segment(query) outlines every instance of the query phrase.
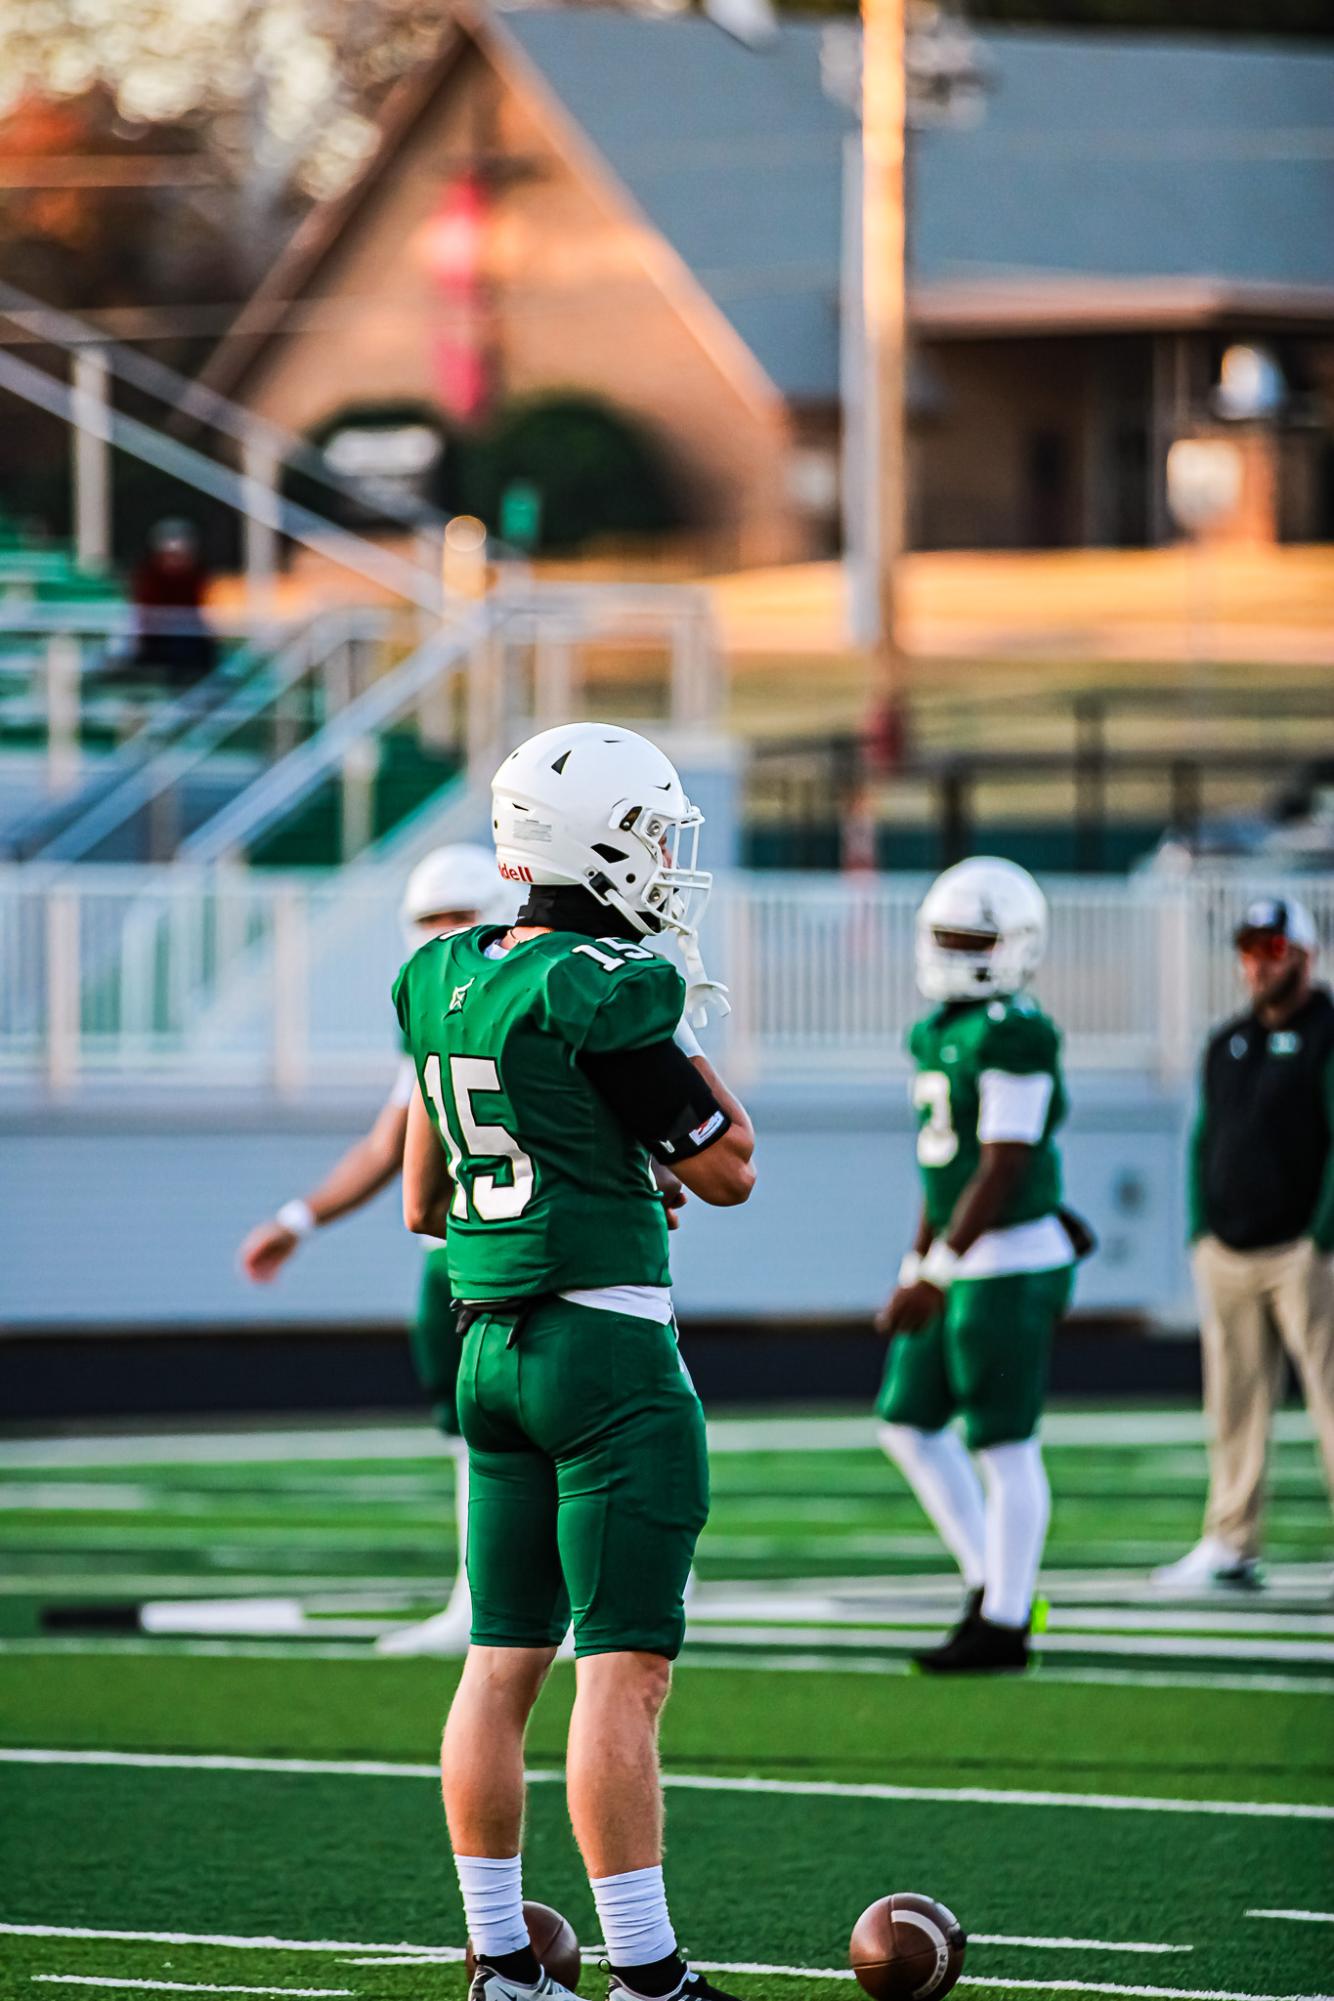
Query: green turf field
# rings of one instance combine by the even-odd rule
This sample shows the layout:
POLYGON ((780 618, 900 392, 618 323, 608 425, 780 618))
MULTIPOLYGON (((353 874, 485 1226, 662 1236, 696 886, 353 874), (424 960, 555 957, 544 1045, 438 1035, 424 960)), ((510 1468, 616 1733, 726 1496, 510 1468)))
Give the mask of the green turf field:
MULTIPOLYGON (((1284 1416, 1276 1448, 1269 1590, 1239 1601, 1162 1601, 1146 1589, 1146 1567, 1183 1549, 1197 1531, 1205 1461, 1196 1413, 1055 1413, 1047 1435, 1056 1506, 1046 1579, 1054 1610, 1039 1669, 1023 1681, 937 1685, 904 1672, 904 1654, 952 1614, 958 1592, 910 1496, 872 1448, 865 1420, 728 1420, 714 1427, 715 1511, 702 1547, 690 1639, 664 1726, 673 1909, 697 1962, 751 1968, 726 1980, 745 1996, 844 1996, 847 1932, 862 1905, 891 1888, 926 1889, 953 1906, 972 1936, 965 1979, 996 1991, 1305 1998, 1334 1994, 1334 1633, 1329 1514, 1303 1418, 1284 1416)), ((462 1920, 442 1832, 431 1760, 455 1665, 374 1655, 376 1634, 440 1604, 451 1564, 451 1468, 417 1427, 363 1427, 169 1439, 0 1441, 0 1994, 211 1991, 404 1997, 461 1995, 462 1920), (165 1623, 198 1628, 156 1638, 132 1626, 145 1601, 165 1623), (125 1630, 88 1629, 111 1606, 125 1630)), ((573 1669, 559 1663, 534 1721, 527 1892, 558 1905, 594 1944, 592 1907, 566 1827, 558 1777, 573 1669)), ((598 1967, 587 1963, 582 1992, 602 1992, 598 1967)))

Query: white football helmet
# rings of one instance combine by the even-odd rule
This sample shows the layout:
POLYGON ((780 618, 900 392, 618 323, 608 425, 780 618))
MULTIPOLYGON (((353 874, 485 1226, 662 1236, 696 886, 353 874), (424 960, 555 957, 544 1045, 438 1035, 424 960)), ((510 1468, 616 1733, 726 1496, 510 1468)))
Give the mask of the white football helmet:
POLYGON ((405 942, 412 950, 449 929, 436 921, 446 914, 476 913, 475 922, 509 922, 514 914, 517 899, 500 876, 494 854, 480 845, 452 844, 429 851, 416 865, 408 878, 399 912, 405 942))
POLYGON ((641 735, 616 725, 570 723, 537 734, 504 759, 493 781, 493 827, 500 875, 512 884, 579 886, 630 921, 640 934, 665 933, 679 941, 689 983, 688 1005, 695 1016, 712 1003, 727 1013, 726 989, 706 980, 697 932, 712 883, 711 874, 696 867, 701 812, 689 802, 676 769, 663 752, 641 735))
POLYGON ((1028 870, 1001 858, 981 856, 967 859, 944 871, 931 886, 916 916, 916 979, 923 997, 939 1002, 1015 993, 1032 978, 1044 954, 1048 932, 1048 908, 1045 896, 1028 870))

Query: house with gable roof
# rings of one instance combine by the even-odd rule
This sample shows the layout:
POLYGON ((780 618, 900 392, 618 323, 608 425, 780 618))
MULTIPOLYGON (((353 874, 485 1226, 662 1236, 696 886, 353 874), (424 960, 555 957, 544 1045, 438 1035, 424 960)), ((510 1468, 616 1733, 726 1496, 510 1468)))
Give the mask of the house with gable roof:
MULTIPOLYGON (((518 398, 570 389, 595 394, 636 421, 656 445, 681 511, 709 565, 755 565, 824 553, 838 546, 844 211, 858 128, 846 85, 849 24, 786 19, 772 45, 749 50, 697 14, 654 17, 600 7, 475 10, 464 0, 436 55, 389 100, 376 153, 348 192, 314 210, 219 346, 206 379, 260 411, 304 431, 369 398, 427 403, 464 426, 518 398)), ((1170 537, 1163 467, 1171 439, 1216 428, 1220 357, 1235 343, 1262 344, 1282 380, 1282 407, 1247 435, 1246 519, 1252 533, 1295 539, 1334 538, 1334 56, 1319 51, 1173 37, 994 31, 977 37, 986 86, 979 116, 911 135, 912 537, 920 547, 1144 545, 1170 537)))

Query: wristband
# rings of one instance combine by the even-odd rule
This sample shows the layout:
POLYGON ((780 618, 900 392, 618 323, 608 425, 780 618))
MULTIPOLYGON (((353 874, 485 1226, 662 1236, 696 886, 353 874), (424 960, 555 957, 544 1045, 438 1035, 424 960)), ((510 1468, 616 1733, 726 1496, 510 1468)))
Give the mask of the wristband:
POLYGON ((959 1262, 959 1256, 942 1237, 933 1242, 921 1263, 919 1277, 943 1293, 947 1293, 954 1279, 959 1262))
POLYGON ((922 1258, 917 1251, 911 1250, 904 1254, 899 1267, 897 1283, 901 1288, 907 1288, 917 1283, 921 1275, 922 1258))
POLYGON ((704 1054, 700 1041, 684 1015, 674 1031, 673 1040, 688 1058, 692 1060, 704 1054))
POLYGON ((281 1228, 299 1240, 304 1239, 316 1228, 316 1221, 310 1206, 304 1199, 296 1198, 283 1204, 276 1213, 275 1220, 281 1228))

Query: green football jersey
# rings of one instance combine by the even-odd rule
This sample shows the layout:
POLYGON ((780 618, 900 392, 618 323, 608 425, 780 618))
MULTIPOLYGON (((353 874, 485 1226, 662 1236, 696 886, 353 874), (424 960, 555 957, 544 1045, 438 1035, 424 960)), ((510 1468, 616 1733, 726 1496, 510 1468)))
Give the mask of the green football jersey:
POLYGON ((1060 1071, 1059 1030, 1029 995, 1019 995, 946 1004, 915 1024, 909 1036, 909 1050, 916 1066, 912 1098, 918 1118, 917 1154, 923 1182, 926 1216, 937 1235, 947 1227, 962 1191, 979 1167, 982 1140, 979 1131, 984 1072, 999 1072, 1014 1077, 1048 1076, 1052 1086, 1042 1129, 1014 1191, 994 1228, 1036 1221, 1055 1211, 1061 1198, 1060 1159, 1052 1137, 1067 1114, 1067 1101, 1060 1071))
POLYGON ((485 948, 504 933, 492 924, 436 940, 420 948, 401 970, 393 990, 396 1011, 455 1184, 449 1214, 447 1257, 454 1297, 466 1301, 528 1296, 623 1284, 663 1286, 670 1283, 666 1221, 647 1150, 623 1125, 580 1067, 579 1054, 632 1050, 671 1038, 681 1018, 686 987, 674 965, 642 945, 563 932, 541 934, 492 959, 485 948))

